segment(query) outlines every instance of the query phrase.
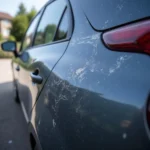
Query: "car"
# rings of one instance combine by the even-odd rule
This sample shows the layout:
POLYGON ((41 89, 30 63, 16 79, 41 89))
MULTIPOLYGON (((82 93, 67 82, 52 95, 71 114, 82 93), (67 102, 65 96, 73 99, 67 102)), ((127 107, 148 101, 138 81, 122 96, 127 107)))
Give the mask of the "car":
POLYGON ((20 50, 17 51, 16 42, 10 41, 2 43, 2 50, 9 52, 13 52, 14 56, 12 60, 12 69, 14 78, 15 98, 16 102, 20 103, 29 127, 29 134, 32 150, 81 150, 85 149, 98 150, 150 150, 150 8, 150 0, 138 0, 134 1, 128 0, 84 0, 80 1, 70 0, 50 0, 41 10, 32 21, 23 39, 20 50))

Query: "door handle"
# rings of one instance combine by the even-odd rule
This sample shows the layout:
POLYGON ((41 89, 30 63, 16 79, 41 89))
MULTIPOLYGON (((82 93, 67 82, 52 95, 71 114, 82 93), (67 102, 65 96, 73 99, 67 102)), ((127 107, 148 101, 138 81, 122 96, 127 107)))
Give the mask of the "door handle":
POLYGON ((33 73, 31 73, 30 76, 32 80, 33 83, 41 84, 43 80, 42 77, 37 74, 33 73))
POLYGON ((20 67, 18 65, 16 68, 16 71, 20 72, 18 71, 20 71, 20 67))

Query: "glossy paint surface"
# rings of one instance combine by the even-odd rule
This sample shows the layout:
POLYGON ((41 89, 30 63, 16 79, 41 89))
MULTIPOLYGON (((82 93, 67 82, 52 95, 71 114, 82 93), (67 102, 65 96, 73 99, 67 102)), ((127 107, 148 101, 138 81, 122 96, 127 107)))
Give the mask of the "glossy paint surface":
MULTIPOLYGON (((47 14, 47 10, 46 8, 50 6, 52 12, 48 11, 50 13, 54 12, 55 12, 56 8, 60 8, 61 12, 61 13, 51 16, 49 16, 52 22, 53 22, 53 26, 57 27, 59 21, 59 19, 57 23, 54 21, 56 16, 60 18, 60 20, 63 13, 62 10, 66 10, 65 9, 66 2, 63 0, 62 1, 51 3, 51 1, 49 1, 45 6, 45 10, 43 7, 42 9, 32 22, 28 29, 24 39, 19 57, 13 59, 13 64, 12 62, 14 73, 14 77, 18 92, 19 97, 24 114, 27 121, 28 122, 30 121, 30 117, 31 111, 49 75, 53 68, 64 53, 68 45, 68 40, 69 36, 62 40, 64 42, 53 42, 45 43, 45 42, 35 46, 34 43, 36 34, 34 33, 38 30, 36 30, 40 24, 41 20, 45 18, 45 14, 47 14)), ((47 26, 47 28, 52 28, 50 24, 47 23, 42 26, 47 26)), ((49 36, 45 36, 47 37, 47 39, 52 37, 49 36)), ((39 41, 44 39, 39 38, 39 41)))
MULTIPOLYGON (((148 0, 136 0, 136 2, 133 0, 87 0, 81 0, 79 2, 83 9, 85 14, 88 18, 88 19, 94 28, 98 30, 103 30, 117 26, 123 24, 129 23, 129 22, 144 18, 148 17, 149 19, 150 13, 149 8, 150 4, 150 1, 148 0)), ((74 0, 70 0, 72 1, 74 0)))
POLYGON ((20 57, 13 61, 16 63, 14 65, 16 68, 17 64, 20 68, 20 70, 18 73, 18 86, 19 96, 20 100, 24 103, 25 108, 27 112, 28 117, 30 118, 30 114, 33 107, 40 92, 52 69, 59 59, 63 54, 66 49, 68 42, 64 42, 62 43, 50 45, 44 45, 46 46, 32 48, 27 51, 23 52, 20 57), (39 72, 39 77, 40 75, 43 79, 43 80, 42 84, 37 84, 32 82, 30 75, 30 74, 34 72, 36 70, 40 71, 39 72))
MULTIPOLYGON (((132 150, 149 150, 150 146, 149 136, 149 129, 147 128, 146 115, 145 109, 150 90, 150 62, 149 55, 141 54, 118 52, 113 52, 107 49, 103 44, 101 40, 101 33, 94 31, 91 27, 79 5, 75 1, 71 1, 73 8, 75 24, 73 35, 66 52, 52 71, 49 78, 44 87, 32 112, 31 122, 36 132, 43 150, 67 150, 88 149, 101 150, 99 149, 132 150)), ((51 61, 51 59, 47 59, 47 64, 51 61)), ((49 70, 51 70, 51 67, 47 66, 49 70)))

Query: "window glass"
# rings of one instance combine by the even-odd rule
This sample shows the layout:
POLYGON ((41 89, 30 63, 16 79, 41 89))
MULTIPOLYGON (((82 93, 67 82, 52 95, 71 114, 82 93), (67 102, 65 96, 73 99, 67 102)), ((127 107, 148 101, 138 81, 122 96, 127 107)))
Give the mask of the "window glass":
POLYGON ((40 18, 42 12, 40 12, 35 18, 32 22, 26 33, 26 35, 22 44, 22 50, 24 50, 30 47, 31 45, 35 30, 36 30, 36 27, 40 18))
POLYGON ((67 8, 65 12, 65 13, 59 27, 55 38, 55 41, 66 39, 67 37, 69 25, 69 12, 67 8))
POLYGON ((42 18, 38 28, 37 31, 35 38, 34 45, 37 45, 44 44, 52 42, 56 32, 57 28, 58 25, 62 15, 65 8, 66 4, 64 0, 58 0, 60 1, 55 1, 47 6, 47 7, 42 18))

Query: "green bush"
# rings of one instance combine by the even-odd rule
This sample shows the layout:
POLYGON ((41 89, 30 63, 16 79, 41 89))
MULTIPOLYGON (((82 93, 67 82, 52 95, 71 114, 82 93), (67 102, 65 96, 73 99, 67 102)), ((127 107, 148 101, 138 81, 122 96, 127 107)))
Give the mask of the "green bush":
POLYGON ((5 52, 1 50, 0 51, 0 59, 5 58, 12 58, 13 56, 13 54, 11 53, 5 52))
POLYGON ((15 37, 12 35, 10 35, 8 39, 10 41, 16 41, 15 37))
POLYGON ((28 28, 28 24, 29 24, 27 15, 20 15, 15 17, 14 17, 12 21, 12 24, 11 35, 13 35, 17 41, 22 41, 22 39, 25 33, 27 28, 28 28))

